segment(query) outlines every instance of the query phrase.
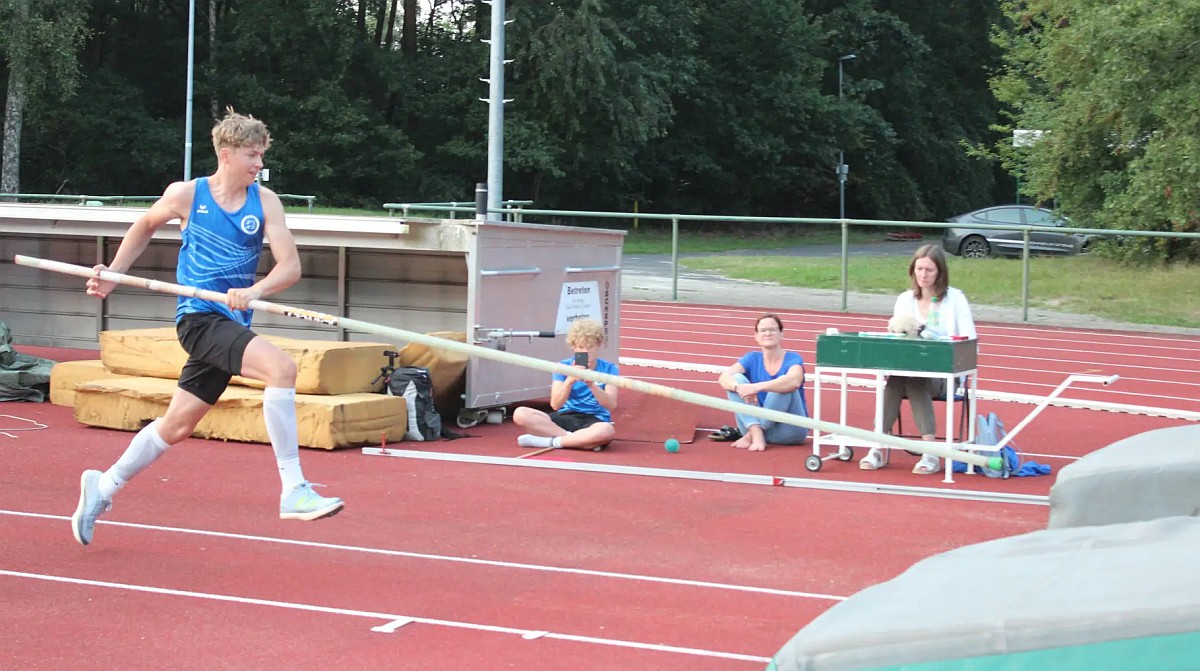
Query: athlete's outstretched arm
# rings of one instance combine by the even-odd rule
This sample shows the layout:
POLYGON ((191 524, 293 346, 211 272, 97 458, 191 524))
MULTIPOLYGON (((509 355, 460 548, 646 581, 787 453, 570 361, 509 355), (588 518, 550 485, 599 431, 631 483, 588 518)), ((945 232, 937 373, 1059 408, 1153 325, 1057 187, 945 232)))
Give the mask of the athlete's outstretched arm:
MULTIPOLYGON (((194 182, 175 182, 168 186, 164 193, 146 212, 139 216, 125 234, 111 265, 107 266, 101 264, 94 267, 97 271, 106 269, 121 273, 127 273, 146 248, 155 232, 170 220, 186 220, 190 213, 191 204, 194 193, 194 182)), ((100 281, 97 277, 87 281, 87 294, 101 298, 106 297, 115 287, 117 283, 100 281)))

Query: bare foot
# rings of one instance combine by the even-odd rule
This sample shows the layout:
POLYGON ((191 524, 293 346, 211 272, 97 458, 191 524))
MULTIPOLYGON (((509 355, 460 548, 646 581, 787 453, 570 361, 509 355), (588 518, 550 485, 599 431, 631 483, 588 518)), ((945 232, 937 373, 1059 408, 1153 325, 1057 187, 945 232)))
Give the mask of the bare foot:
POLYGON ((732 447, 742 449, 746 449, 751 446, 751 442, 750 437, 744 435, 732 444, 732 447))
POLYGON ((753 442, 748 448, 749 451, 765 451, 767 446, 765 442, 753 442))

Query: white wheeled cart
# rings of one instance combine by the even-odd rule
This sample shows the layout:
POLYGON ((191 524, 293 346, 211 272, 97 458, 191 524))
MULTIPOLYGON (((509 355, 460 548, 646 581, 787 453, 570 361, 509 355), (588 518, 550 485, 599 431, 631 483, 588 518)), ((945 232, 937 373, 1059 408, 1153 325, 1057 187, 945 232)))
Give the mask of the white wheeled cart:
MULTIPOLYGON (((891 334, 860 333, 820 334, 817 341, 817 362, 814 368, 814 419, 823 420, 822 389, 827 375, 838 383, 838 424, 848 425, 848 390, 850 386, 875 387, 873 431, 884 434, 883 417, 884 386, 889 375, 944 379, 948 390, 945 433, 947 448, 954 448, 954 425, 956 403, 968 403, 969 417, 966 444, 974 441, 977 379, 977 339, 914 339, 891 334), (964 400, 956 400, 954 392, 961 377, 966 379, 964 400)), ((805 466, 809 471, 818 472, 826 460, 852 461, 855 447, 884 448, 888 446, 839 435, 813 430, 813 454, 806 458, 805 466), (822 447, 838 449, 823 455, 822 447)), ((952 482, 952 464, 947 460, 944 482, 952 482)))

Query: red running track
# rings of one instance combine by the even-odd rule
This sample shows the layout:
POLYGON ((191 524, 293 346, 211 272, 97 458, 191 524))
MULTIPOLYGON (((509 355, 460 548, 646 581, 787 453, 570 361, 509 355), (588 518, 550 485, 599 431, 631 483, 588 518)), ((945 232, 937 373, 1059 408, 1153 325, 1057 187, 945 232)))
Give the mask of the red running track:
MULTIPOLYGON (((129 434, 81 427, 65 407, 8 403, 0 409, 0 429, 47 427, 36 431, 0 431, 4 488, 0 488, 0 627, 0 657, 23 669, 63 669, 85 665, 172 669, 274 669, 301 665, 361 669, 758 669, 796 630, 847 595, 896 575, 915 561, 955 547, 1036 529, 1045 523, 1046 506, 751 485, 362 456, 357 450, 304 453, 306 474, 349 502, 344 514, 316 523, 281 522, 274 515, 276 484, 269 447, 189 439, 122 493, 87 549, 74 544, 68 526, 81 469, 111 464, 128 442, 129 434)), ((1066 396, 1195 411, 1196 339, 981 325, 981 389, 1043 394, 1069 372, 1121 373, 1123 380, 1110 389, 1072 389, 1066 396), (1161 356, 1161 364, 1112 368, 1161 356)), ((726 365, 750 346, 754 310, 634 302, 622 306, 622 358, 726 365)), ((622 442, 603 453, 556 453, 556 458, 581 462, 810 477, 799 464, 808 447, 775 448, 754 455, 700 438, 674 456, 649 443, 622 442)), ((1183 422, 1157 417, 1052 407, 1018 441, 1025 453, 1041 451, 1054 467, 1127 435, 1183 422)), ((902 456, 892 468, 871 474, 834 462, 814 478, 833 480, 1045 495, 1053 479, 1048 477, 1001 481, 962 475, 954 486, 910 474, 902 456)), ((783 311, 789 343, 811 361, 814 334, 832 326, 848 331, 877 328, 879 317, 783 311)), ((457 453, 516 456, 515 429, 510 424, 472 428, 473 438, 419 447, 457 453)), ((713 375, 626 365, 622 372, 714 394, 713 375)), ((1031 407, 993 403, 1011 428, 1031 407)), ((719 413, 700 410, 701 425, 726 421, 719 413)), ((864 395, 855 416, 867 423, 864 395)))

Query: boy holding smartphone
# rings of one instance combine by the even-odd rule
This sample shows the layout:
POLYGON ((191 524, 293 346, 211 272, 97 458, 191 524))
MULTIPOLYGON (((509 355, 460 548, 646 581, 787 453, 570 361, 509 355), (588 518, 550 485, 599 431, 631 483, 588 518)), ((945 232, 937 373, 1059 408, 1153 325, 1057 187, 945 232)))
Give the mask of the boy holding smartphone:
MULTIPOLYGON (((513 421, 528 432, 518 437, 518 444, 523 447, 536 448, 566 448, 600 450, 613 440, 615 430, 611 420, 611 411, 617 407, 617 388, 555 373, 551 389, 550 404, 555 412, 549 414, 530 407, 518 407, 513 413, 513 421)), ((566 335, 566 344, 575 352, 572 357, 562 360, 562 364, 618 376, 618 365, 598 357, 598 352, 604 341, 603 327, 593 319, 581 319, 572 323, 566 335)))

